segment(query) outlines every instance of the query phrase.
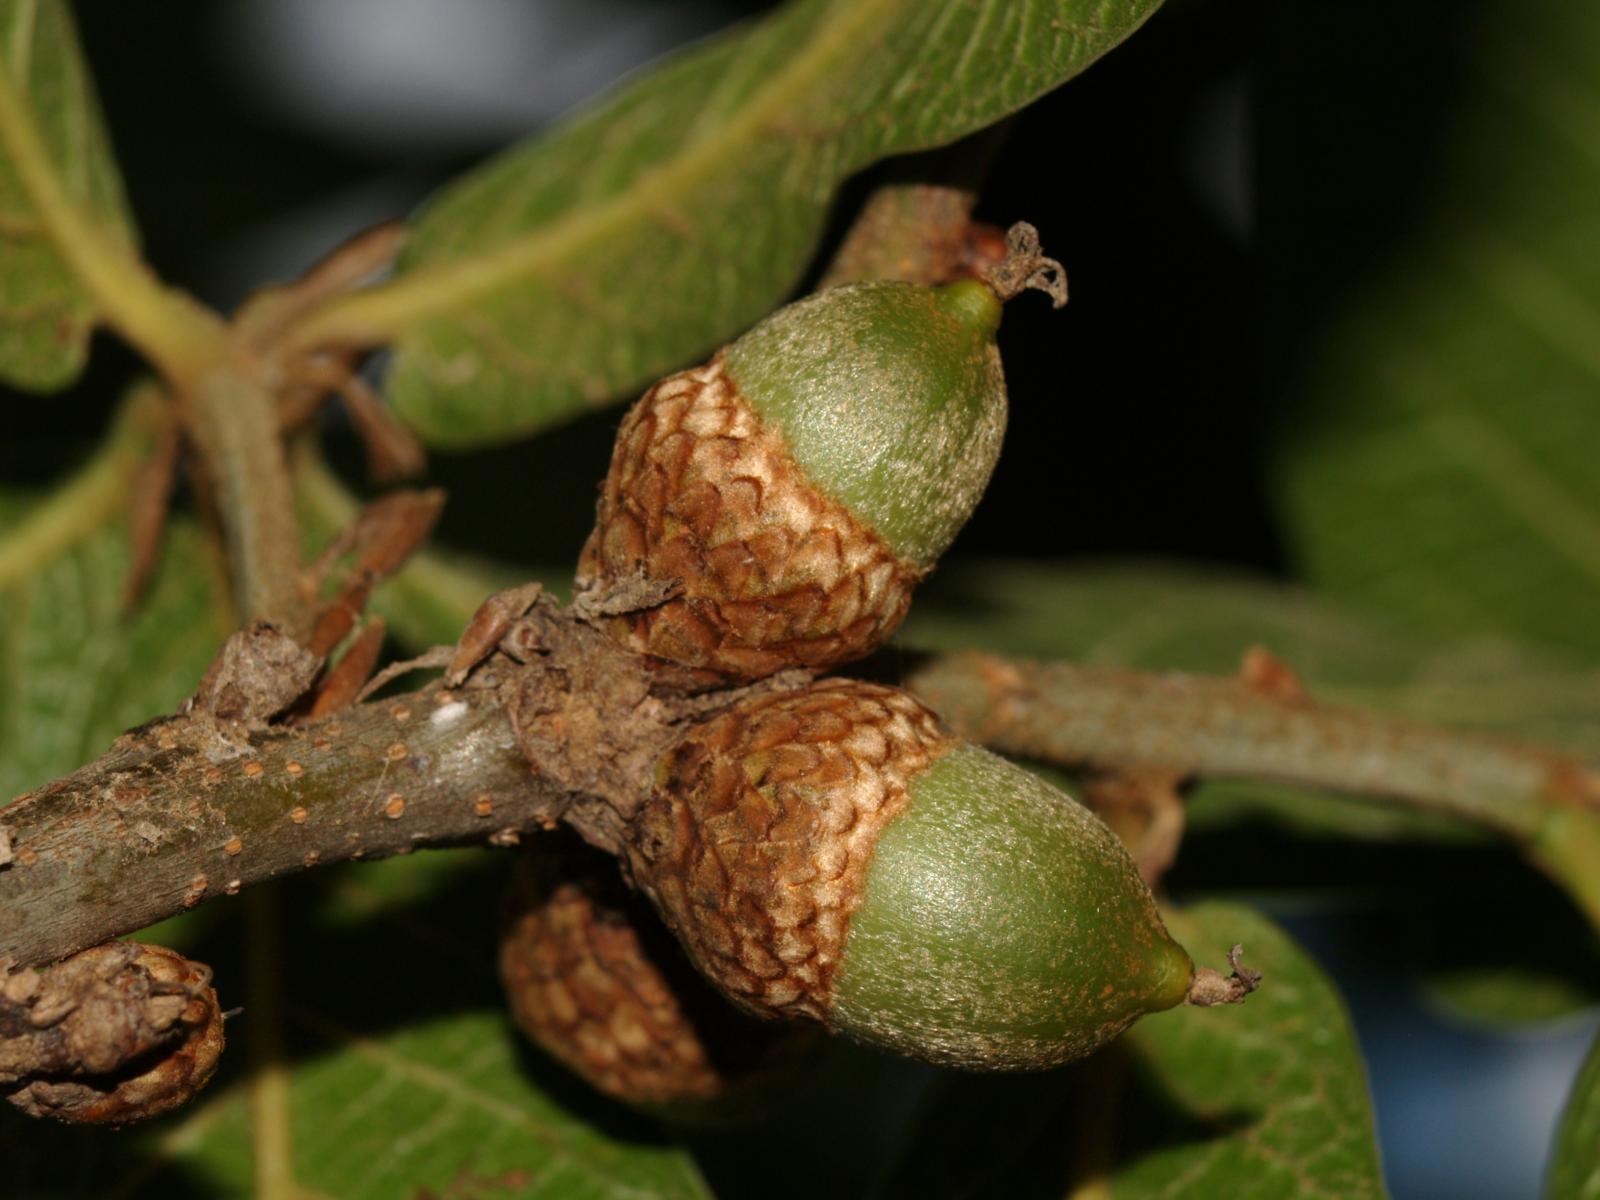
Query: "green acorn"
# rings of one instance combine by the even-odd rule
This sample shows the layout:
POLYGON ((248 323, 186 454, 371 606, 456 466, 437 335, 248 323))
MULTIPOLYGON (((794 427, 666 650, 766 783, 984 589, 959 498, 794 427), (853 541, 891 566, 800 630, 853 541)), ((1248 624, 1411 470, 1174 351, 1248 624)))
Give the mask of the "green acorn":
POLYGON ((789 666, 827 668, 868 654, 894 631, 907 611, 912 590, 954 538, 983 494, 998 456, 1006 419, 1005 384, 995 340, 1004 300, 1027 285, 1043 287, 1064 300, 1058 265, 1040 255, 1030 226, 1013 230, 1012 255, 985 280, 965 279, 938 288, 893 282, 848 284, 807 297, 774 313, 702 365, 657 383, 624 418, 577 578, 578 592, 604 613, 610 597, 635 593, 651 599, 609 619, 614 633, 639 651, 705 672, 715 680, 752 680, 789 666))
POLYGON ((748 698, 693 728, 658 764, 656 787, 632 825, 627 859, 636 884, 651 898, 698 968, 734 1003, 757 1015, 811 1018, 854 1038, 927 1061, 972 1069, 1039 1069, 1087 1056, 1145 1014, 1173 1007, 1186 999, 1195 973, 1190 958, 1167 934, 1150 893, 1120 842, 1091 812, 1021 768, 943 732, 934 713, 897 688, 830 679, 799 691, 748 698))
POLYGON ((786 1074, 807 1039, 805 1033, 755 1021, 717 996, 685 960, 652 911, 622 885, 615 863, 604 854, 555 838, 555 848, 537 843, 520 859, 508 899, 499 952, 500 973, 515 1022, 534 1043, 597 1090, 655 1116, 694 1123, 715 1123, 748 1114, 766 1084, 786 1074))

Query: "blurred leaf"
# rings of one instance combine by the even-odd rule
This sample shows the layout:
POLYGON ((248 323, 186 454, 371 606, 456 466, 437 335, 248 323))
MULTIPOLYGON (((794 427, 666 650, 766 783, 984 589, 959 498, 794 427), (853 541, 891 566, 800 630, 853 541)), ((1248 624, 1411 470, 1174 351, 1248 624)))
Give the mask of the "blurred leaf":
POLYGON ((1408 873, 1417 893, 1401 897, 1381 921, 1390 927, 1397 943, 1389 953, 1396 969, 1417 975, 1426 1000, 1446 1018, 1498 1027, 1553 1020, 1600 1004, 1600 937, 1555 887, 1532 872, 1490 867, 1480 863, 1457 872, 1460 884, 1429 878, 1419 869, 1408 873))
POLYGON ((1564 971, 1541 970, 1516 963, 1470 969, 1458 969, 1432 975, 1427 982, 1427 994, 1449 1014, 1496 1026, 1555 1020, 1600 1004, 1600 991, 1590 979, 1587 985, 1564 971))
POLYGON ((0 803, 76 768, 104 751, 125 729, 175 708, 194 688, 227 631, 198 532, 187 522, 175 521, 166 534, 161 563, 150 590, 132 615, 123 615, 121 597, 129 554, 120 520, 125 486, 115 463, 101 462, 48 502, 0 492, 0 659, 6 666, 0 681, 0 803))
MULTIPOLYGON (((1437 45, 1463 48, 1449 75, 1457 88, 1440 163, 1419 186, 1425 208, 1376 274, 1342 301, 1346 314, 1311 352, 1296 419, 1285 427, 1283 487, 1293 544, 1316 581, 1448 637, 1499 631, 1581 653, 1592 664, 1600 651, 1600 481, 1593 463, 1600 427, 1600 249, 1594 201, 1600 180, 1600 8, 1541 0, 1513 6, 1483 5, 1437 45)), ((1398 189, 1397 208, 1411 202, 1403 185, 1385 176, 1361 181, 1365 188, 1398 189)), ((1360 161, 1333 167, 1318 159, 1316 177, 1361 169, 1360 161)), ((1411 79, 1407 87, 1422 95, 1435 85, 1411 79)), ((1360 256, 1360 249, 1341 245, 1328 253, 1360 256)))
MULTIPOLYGON (((1600 754, 1600 671, 1573 670, 1545 652, 1487 635, 1441 643, 1337 606, 1291 587, 1196 570, 1131 566, 1063 567, 992 561, 960 563, 941 569, 921 593, 897 642, 919 650, 984 649, 1003 653, 1159 670, 1233 673, 1248 645, 1264 645, 1293 668, 1317 698, 1490 733, 1537 738, 1583 753, 1600 754)), ((1306 833, 1380 839, 1481 840, 1481 832, 1445 817, 1259 781, 1214 781, 1195 788, 1189 803, 1189 824, 1199 830, 1260 818, 1306 833)))
POLYGON ((612 399, 711 348, 770 309, 796 282, 815 247, 834 191, 843 178, 879 158, 952 141, 1015 110, 1084 68, 1132 32, 1158 5, 1155 0, 794 0, 771 15, 669 60, 553 133, 515 148, 450 187, 424 208, 394 283, 329 310, 331 324, 398 338, 387 391, 409 423, 438 445, 472 445, 521 435, 612 399))
POLYGON ((1207 904, 1168 915, 1169 928, 1202 965, 1223 966, 1228 947, 1243 942, 1246 963, 1264 972, 1265 983, 1242 1007, 1203 1010, 1185 1007, 1143 1019, 1119 1044, 1080 1065, 1040 1075, 1013 1077, 949 1076, 937 1091, 903 1160, 884 1190, 888 1196, 936 1197, 1106 1195, 1115 1200, 1220 1196, 1267 1199, 1320 1197, 1342 1200, 1384 1196, 1364 1071, 1342 1002, 1320 970, 1273 923, 1241 905, 1207 904))
MULTIPOLYGON (((298 879, 284 891, 285 933, 279 973, 287 996, 281 1037, 287 1048, 288 1159, 272 1163, 300 1196, 353 1200, 432 1195, 451 1200, 492 1200, 496 1197, 697 1200, 708 1195, 688 1155, 662 1142, 656 1128, 598 1100, 557 1069, 527 1051, 505 1015, 493 969, 496 906, 502 878, 494 855, 458 850, 390 860, 298 879)), ((231 1023, 223 1076, 191 1108, 116 1138, 102 1131, 46 1128, 0 1112, 9 1193, 30 1197, 217 1198, 254 1196, 258 1154, 273 1143, 258 1136, 261 1096, 252 1096, 250 996, 240 992, 239 927, 228 920, 183 950, 216 966, 223 1004, 244 1003, 245 1013, 231 1023)))
POLYGON ((1573 1085, 1557 1137, 1548 1180, 1546 1200, 1600 1200, 1600 1037, 1598 1037, 1573 1085))
MULTIPOLYGON (((116 242, 131 246, 134 237, 121 186, 88 70, 82 60, 69 8, 64 0, 0 0, 0 87, 7 76, 21 106, 20 119, 31 122, 67 195, 116 242)), ((50 390, 66 385, 81 371, 96 310, 91 297, 60 256, 25 190, 10 131, 0 126, 0 377, 25 389, 50 390)))

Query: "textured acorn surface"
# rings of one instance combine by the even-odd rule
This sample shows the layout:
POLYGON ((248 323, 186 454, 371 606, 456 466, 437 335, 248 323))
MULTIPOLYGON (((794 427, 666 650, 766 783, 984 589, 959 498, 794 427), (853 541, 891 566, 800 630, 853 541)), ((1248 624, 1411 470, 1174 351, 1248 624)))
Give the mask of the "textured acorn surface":
POLYGON ((832 679, 802 691, 747 700, 692 731, 661 763, 655 792, 636 820, 630 860, 635 875, 697 964, 730 998, 752 1010, 813 1017, 842 1033, 928 1061, 978 1069, 1036 1069, 1083 1057, 1143 1015, 1182 1002, 1193 972, 1189 956, 1167 935, 1148 890, 1120 842, 1091 812, 1019 767, 943 733, 933 713, 896 688, 832 679))
POLYGON ((1002 303, 984 283, 968 279, 939 288, 887 282, 848 285, 815 294, 782 308, 727 347, 727 369, 767 425, 780 429, 793 458, 813 483, 879 534, 898 556, 924 567, 932 566, 968 519, 986 487, 999 455, 1006 421, 1005 385, 994 336, 1000 322, 1002 303))
POLYGON ((896 688, 832 679, 799 692, 767 696, 744 702, 698 727, 662 760, 654 793, 636 819, 629 857, 636 882, 653 900, 698 967, 731 999, 758 1014, 828 1018, 834 981, 879 835, 906 805, 908 782, 953 745, 930 711, 896 688))
POLYGON ((578 587, 586 589, 642 577, 681 585, 682 594, 662 605, 614 619, 613 626, 636 650, 736 678, 756 678, 793 665, 821 666, 862 656, 888 637, 905 616, 919 569, 896 558, 886 543, 839 504, 822 496, 796 468, 779 435, 762 424, 718 360, 660 381, 627 415, 619 432, 611 469, 603 488, 596 527, 580 559, 578 587))
MULTIPOLYGON (((146 989, 153 999, 138 1010, 153 1029, 177 1034, 176 1039, 104 1073, 37 1078, 7 1094, 8 1101, 29 1115, 78 1124, 126 1125, 150 1119, 187 1104, 207 1085, 217 1069, 225 1041, 221 1010, 207 969, 162 946, 130 943, 107 943, 76 955, 78 969, 102 962, 105 978, 123 980, 123 987, 146 989), (139 970, 127 970, 130 960, 139 970)), ((69 1040, 81 1040, 86 1050, 117 1056, 119 1039, 112 1031, 128 1015, 117 1005, 103 1006, 104 997, 91 995, 72 1013, 86 1026, 82 1034, 68 1033, 69 1040)))
POLYGON ((878 1045, 950 1065, 987 1069, 1038 1069, 1082 1058, 1118 1035, 1142 1015, 1182 1003, 1194 973, 1189 955, 1169 936, 1137 868, 1116 836, 1086 808, 1029 772, 979 747, 961 742, 914 781, 906 810, 879 837, 863 902, 853 916, 847 949, 836 976, 830 1025, 878 1045))
POLYGON ((912 589, 970 515, 995 465, 1005 422, 1004 385, 992 339, 1000 304, 983 285, 971 282, 942 290, 881 283, 838 288, 781 309, 705 365, 662 380, 624 418, 578 574, 579 590, 599 593, 643 579, 678 591, 667 603, 614 619, 612 628, 638 650, 735 679, 753 679, 788 666, 830 667, 863 656, 887 639, 905 616, 912 589))
POLYGON ((649 909, 625 893, 612 863, 588 852, 554 854, 536 850, 519 861, 501 941, 500 971, 517 1025, 540 1047, 599 1090, 624 1102, 649 1108, 692 1107, 745 1086, 774 1060, 783 1031, 753 1022, 724 1003, 695 975, 649 909))

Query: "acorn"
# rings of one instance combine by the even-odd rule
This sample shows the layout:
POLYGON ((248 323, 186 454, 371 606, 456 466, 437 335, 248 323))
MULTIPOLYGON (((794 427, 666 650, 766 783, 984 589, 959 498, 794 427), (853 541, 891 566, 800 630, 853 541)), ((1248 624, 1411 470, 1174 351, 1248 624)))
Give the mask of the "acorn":
POLYGON ((707 682, 750 681, 791 666, 825 669, 867 655, 890 636, 905 617, 912 592, 966 522, 986 487, 999 453, 1006 420, 1006 391, 995 338, 1004 300, 1025 287, 1040 287, 1065 300, 1059 265, 1041 255, 1031 226, 1016 226, 1008 258, 984 279, 962 279, 937 288, 893 281, 847 284, 807 297, 770 315, 705 364, 662 379, 625 415, 577 575, 578 594, 621 640, 643 654, 689 667, 707 682))
POLYGON ((1167 933, 1148 889, 1118 839, 1087 809, 1027 771, 943 731, 935 714, 902 690, 835 678, 796 691, 751 697, 694 726, 659 762, 653 792, 631 825, 627 860, 636 885, 650 897, 697 967, 732 1002, 755 1015, 808 1018, 858 1040, 934 1063, 984 1071, 1040 1069, 1083 1058, 1143 1016, 1183 1002, 1195 973, 1189 956, 1167 933))
POLYGON ((520 859, 510 890, 499 953, 500 972, 515 1023, 537 1046, 600 1092, 658 1117, 710 1124, 747 1114, 763 1085, 782 1074, 807 1039, 803 1030, 788 1030, 754 1020, 725 1003, 690 966, 649 907, 623 887, 614 859, 582 846, 556 839, 559 849, 536 846, 520 859))
POLYGON ((64 1072, 47 1072, 5 1092, 5 1099, 28 1115, 77 1124, 129 1125, 161 1115, 191 1102, 215 1074, 225 1042, 223 1014, 211 983, 211 969, 157 944, 110 942, 80 952, 45 974, 45 990, 57 987, 71 997, 36 1002, 31 1029, 51 1031, 73 1062, 64 1072), (41 1022, 39 1010, 52 1010, 52 1017, 41 1022), (129 1050, 146 1047, 127 1058, 129 1050))

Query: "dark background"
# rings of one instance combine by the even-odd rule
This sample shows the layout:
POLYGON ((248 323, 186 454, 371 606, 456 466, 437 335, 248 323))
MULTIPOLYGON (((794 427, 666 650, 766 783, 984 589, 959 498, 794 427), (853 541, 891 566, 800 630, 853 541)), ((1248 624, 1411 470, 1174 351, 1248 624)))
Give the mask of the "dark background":
MULTIPOLYGON (((978 215, 999 223, 1030 219, 1068 267, 1074 301, 1061 315, 1027 299, 1010 306, 1001 338, 1013 403, 1006 453, 986 501, 955 547, 955 555, 1179 559, 1294 578, 1268 499, 1267 463, 1275 432, 1295 420, 1293 383, 1317 334, 1423 213, 1437 148, 1450 129, 1458 39, 1470 31, 1476 5, 1410 6, 1175 0, 1122 49, 1015 120, 990 176, 978 215)), ((766 6, 748 3, 546 2, 174 0, 158 5, 81 5, 80 25, 149 257, 167 278, 227 307, 264 281, 291 277, 349 232, 409 210, 439 184, 514 138, 535 130, 653 54, 766 6)), ((1508 914, 1551 910, 1548 892, 1496 856, 1462 853, 1421 869, 1404 850, 1352 851, 1333 860, 1318 848, 1264 841, 1242 865, 1238 846, 1195 841, 1171 881, 1178 894, 1244 878, 1341 979, 1371 1065, 1391 1185, 1399 1200, 1532 1196, 1551 1127, 1588 1032, 1574 1024, 1513 1039, 1430 1016, 1411 986, 1412 951, 1450 922, 1506 923, 1508 914), (1351 883, 1407 898, 1401 920, 1350 896, 1351 883), (1464 914, 1455 881, 1470 873, 1489 882, 1484 912, 1464 914), (1290 883, 1342 888, 1339 901, 1286 900, 1290 883)), ((591 499, 619 413, 611 409, 524 445, 435 459, 433 474, 453 492, 442 535, 454 544, 533 564, 570 561, 589 525, 591 499)), ((105 338, 71 400, 11 403, 12 431, 0 449, 0 480, 47 483, 92 446, 132 360, 105 338)), ((712 1140, 707 1173, 738 1195, 747 1176, 712 1140)), ((338 459, 358 460, 336 415, 328 430, 338 459)), ((871 183, 862 179, 846 190, 840 224, 871 183)))

